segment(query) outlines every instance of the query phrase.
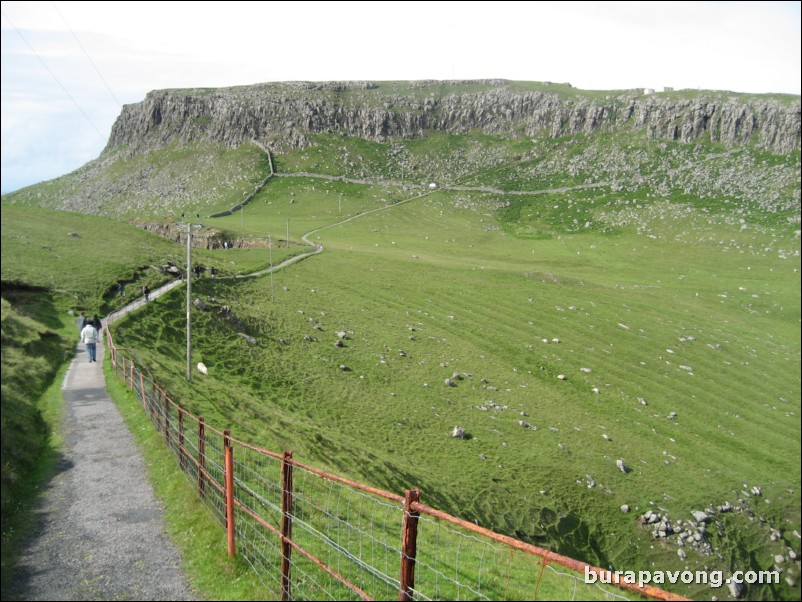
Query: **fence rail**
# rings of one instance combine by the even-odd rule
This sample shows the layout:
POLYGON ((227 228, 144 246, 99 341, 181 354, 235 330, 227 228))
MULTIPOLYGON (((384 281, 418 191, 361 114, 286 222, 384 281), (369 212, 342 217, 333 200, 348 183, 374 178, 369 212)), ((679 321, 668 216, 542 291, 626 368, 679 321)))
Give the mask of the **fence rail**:
POLYGON ((265 599, 354 600, 481 600, 568 599, 603 600, 645 597, 663 600, 687 599, 651 586, 616 581, 610 572, 491 531, 420 503, 418 490, 406 491, 404 496, 376 489, 296 461, 290 451, 278 453, 235 439, 229 431, 216 429, 177 403, 121 349, 115 348, 109 331, 110 356, 115 373, 127 383, 204 502, 227 531, 228 554, 238 554, 249 563, 267 589, 265 599), (595 574, 596 582, 586 584, 585 573, 595 574))

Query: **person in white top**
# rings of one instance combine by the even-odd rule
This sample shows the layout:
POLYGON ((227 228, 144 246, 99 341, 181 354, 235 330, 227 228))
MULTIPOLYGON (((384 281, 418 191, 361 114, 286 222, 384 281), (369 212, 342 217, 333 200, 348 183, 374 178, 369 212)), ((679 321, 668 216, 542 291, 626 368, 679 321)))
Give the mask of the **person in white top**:
POLYGON ((89 362, 96 362, 96 348, 99 337, 99 333, 95 326, 88 320, 81 332, 81 342, 86 344, 86 348, 89 358, 89 362))

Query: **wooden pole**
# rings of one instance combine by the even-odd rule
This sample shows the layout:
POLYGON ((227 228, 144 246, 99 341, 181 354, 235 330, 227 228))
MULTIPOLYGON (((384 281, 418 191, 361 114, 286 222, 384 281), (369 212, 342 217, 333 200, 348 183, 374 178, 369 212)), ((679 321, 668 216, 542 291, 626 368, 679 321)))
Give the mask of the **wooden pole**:
POLYGON ((417 529, 420 512, 412 511, 412 504, 419 500, 419 490, 406 490, 405 496, 403 526, 402 531, 402 545, 401 570, 398 600, 403 602, 413 600, 415 573, 417 529))
POLYGON ((234 473, 233 450, 230 441, 230 431, 224 430, 225 473, 224 477, 225 483, 226 513, 226 522, 228 549, 228 556, 236 556, 235 535, 234 510, 234 473))
POLYGON ((292 539, 293 486, 293 467, 291 462, 292 456, 292 451, 284 451, 281 467, 282 479, 282 563, 281 567, 282 575, 281 596, 282 602, 291 600, 291 553, 292 547, 289 543, 292 539))

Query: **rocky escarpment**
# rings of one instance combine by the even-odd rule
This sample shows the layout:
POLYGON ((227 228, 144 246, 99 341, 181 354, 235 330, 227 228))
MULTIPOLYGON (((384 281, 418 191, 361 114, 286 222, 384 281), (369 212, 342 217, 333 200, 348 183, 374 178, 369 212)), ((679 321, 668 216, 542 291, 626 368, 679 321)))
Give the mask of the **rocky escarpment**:
POLYGON ((278 83, 220 89, 194 90, 160 90, 149 93, 143 102, 125 106, 114 126, 106 149, 132 153, 173 143, 215 142, 234 147, 253 140, 283 151, 308 146, 312 135, 323 132, 335 132, 379 142, 392 138, 416 138, 431 130, 460 134, 478 130, 488 134, 556 137, 607 130, 645 131, 647 137, 691 142, 704 139, 730 147, 750 143, 776 154, 785 154, 800 148, 800 101, 793 97, 772 97, 716 92, 683 92, 645 95, 637 91, 610 93, 603 97, 557 85, 552 93, 548 85, 530 86, 498 79, 465 82, 341 83, 278 83))

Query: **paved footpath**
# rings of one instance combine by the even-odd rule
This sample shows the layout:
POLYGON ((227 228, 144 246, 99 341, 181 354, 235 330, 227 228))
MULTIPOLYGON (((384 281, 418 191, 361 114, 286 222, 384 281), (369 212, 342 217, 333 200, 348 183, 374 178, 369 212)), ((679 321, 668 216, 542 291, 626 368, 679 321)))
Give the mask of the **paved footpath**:
POLYGON ((84 345, 80 345, 62 386, 65 403, 62 458, 36 510, 39 526, 15 567, 11 596, 19 600, 197 600, 180 571, 181 557, 165 532, 162 507, 147 479, 143 460, 114 403, 109 399, 101 366, 105 351, 99 342, 96 363, 89 363, 84 345))

